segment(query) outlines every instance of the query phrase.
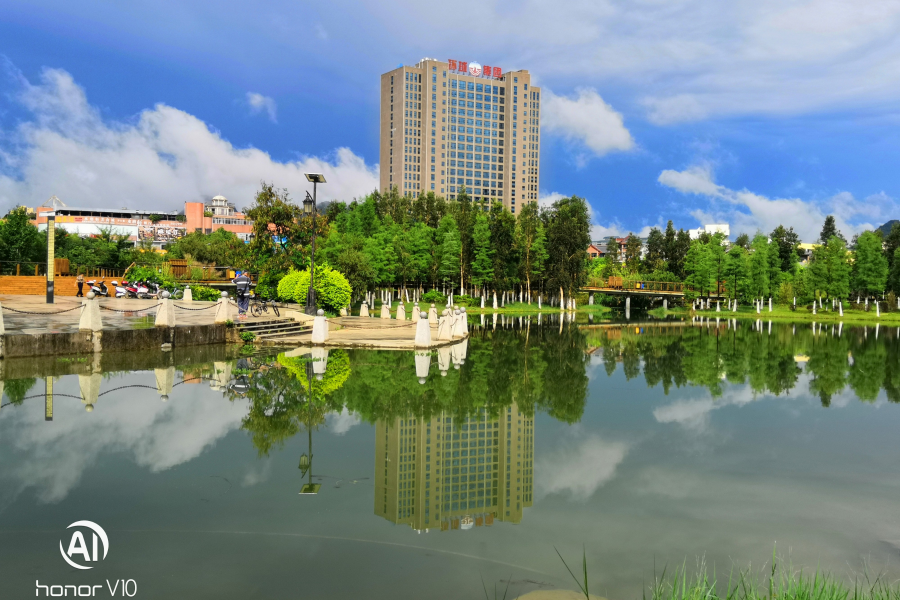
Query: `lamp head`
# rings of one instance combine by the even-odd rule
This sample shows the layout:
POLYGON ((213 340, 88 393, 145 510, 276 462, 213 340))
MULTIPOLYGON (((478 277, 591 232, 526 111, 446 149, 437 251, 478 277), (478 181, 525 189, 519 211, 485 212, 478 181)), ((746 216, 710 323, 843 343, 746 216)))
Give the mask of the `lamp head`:
POLYGON ((305 175, 308 181, 316 183, 326 183, 324 175, 319 173, 306 173, 305 175))

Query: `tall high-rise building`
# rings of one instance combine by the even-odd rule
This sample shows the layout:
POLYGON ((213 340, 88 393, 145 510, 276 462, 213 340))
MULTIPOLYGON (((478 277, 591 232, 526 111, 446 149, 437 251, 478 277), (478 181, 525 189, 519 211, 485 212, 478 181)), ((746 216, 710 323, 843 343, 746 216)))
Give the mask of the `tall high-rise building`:
POLYGON ((540 171, 539 158, 541 91, 532 85, 528 70, 503 72, 500 67, 456 60, 443 61, 425 58, 413 66, 401 66, 381 76, 380 171, 380 188, 385 193, 395 185, 401 194, 415 198, 423 191, 454 200, 464 186, 471 198, 486 205, 497 200, 514 213, 525 204, 537 202, 540 171))
POLYGON ((499 418, 491 419, 483 412, 461 420, 445 412, 427 420, 413 417, 385 422, 379 421, 376 426, 376 440, 374 513, 396 524, 406 524, 419 531, 433 529, 450 530, 492 525, 495 520, 520 523, 524 508, 532 505, 533 481, 534 419, 523 415, 514 404, 501 411, 499 418))

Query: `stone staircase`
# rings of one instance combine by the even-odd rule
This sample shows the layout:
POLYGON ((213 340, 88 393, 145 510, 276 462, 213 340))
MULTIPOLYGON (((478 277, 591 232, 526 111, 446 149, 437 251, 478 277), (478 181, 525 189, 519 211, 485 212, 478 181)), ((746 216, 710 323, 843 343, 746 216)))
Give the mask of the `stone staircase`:
POLYGON ((255 333, 258 340, 263 341, 278 341, 279 339, 311 333, 312 329, 311 325, 304 324, 287 318, 278 318, 266 319, 261 319, 242 321, 236 323, 236 327, 239 332, 249 331, 255 333))

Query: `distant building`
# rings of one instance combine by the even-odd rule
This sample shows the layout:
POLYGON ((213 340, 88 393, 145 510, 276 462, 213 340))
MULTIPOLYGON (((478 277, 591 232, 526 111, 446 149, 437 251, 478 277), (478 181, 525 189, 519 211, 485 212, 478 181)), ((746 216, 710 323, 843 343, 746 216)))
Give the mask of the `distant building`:
POLYGON ((250 237, 252 230, 252 221, 247 220, 244 214, 237 211, 233 203, 229 202, 223 195, 214 196, 209 203, 195 202, 186 202, 184 211, 186 219, 186 227, 189 232, 211 233, 219 228, 223 228, 227 231, 234 233, 241 239, 245 241, 250 237))
POLYGON ((588 248, 587 252, 591 259, 599 258, 604 256, 605 252, 600 249, 597 245, 592 243, 588 248))
POLYGON ((706 224, 701 227, 688 230, 691 239, 697 239, 704 233, 712 235, 716 233, 721 233, 725 235, 726 239, 730 236, 730 224, 706 224))
POLYGON ((809 264, 812 254, 815 248, 821 246, 821 244, 816 244, 802 243, 798 245, 797 252, 800 258, 801 264, 809 264))
POLYGON ((46 231, 47 216, 55 216, 56 225, 69 233, 85 237, 95 237, 108 230, 112 234, 125 236, 133 242, 150 239, 155 247, 160 247, 191 232, 211 233, 220 228, 236 234, 239 239, 246 241, 251 237, 252 223, 223 196, 215 196, 208 202, 185 202, 183 214, 176 211, 144 210, 124 208, 118 209, 70 207, 54 195, 48 201, 35 209, 25 208, 33 217, 39 230, 46 231))

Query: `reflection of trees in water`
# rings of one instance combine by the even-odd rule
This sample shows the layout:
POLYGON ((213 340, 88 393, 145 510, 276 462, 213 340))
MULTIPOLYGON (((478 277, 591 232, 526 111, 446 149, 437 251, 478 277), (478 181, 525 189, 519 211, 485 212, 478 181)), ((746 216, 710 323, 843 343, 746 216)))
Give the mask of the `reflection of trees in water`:
POLYGON ((753 323, 742 322, 737 329, 722 327, 645 328, 640 334, 633 327, 593 330, 587 332, 589 346, 603 348, 603 362, 607 374, 611 376, 620 362, 627 380, 640 375, 641 363, 648 388, 661 385, 666 395, 673 385, 680 387, 687 384, 706 387, 715 398, 723 394, 725 382, 748 384, 755 393, 785 394, 795 387, 803 370, 800 366, 804 361, 810 376, 810 391, 819 397, 824 406, 829 406, 833 396, 848 387, 863 401, 874 401, 883 387, 890 402, 900 402, 900 342, 893 331, 885 332, 876 340, 872 328, 847 328, 839 334, 828 329, 814 335, 811 326, 775 325, 770 332, 767 325, 758 331, 753 323))
POLYGON ((2 390, 4 394, 9 400, 12 405, 21 404, 23 400, 31 389, 35 385, 37 380, 34 378, 26 378, 22 379, 13 379, 5 380, 2 390))
POLYGON ((271 368, 241 374, 243 381, 239 395, 232 386, 229 392, 234 399, 239 396, 249 401, 250 408, 242 423, 262 456, 305 428, 320 426, 329 412, 351 411, 370 423, 414 416, 426 419, 441 412, 462 421, 483 410, 493 419, 515 402, 528 417, 540 409, 560 420, 574 424, 582 417, 588 388, 585 336, 576 326, 561 328, 527 328, 516 330, 474 331, 468 342, 468 354, 464 363, 441 374, 433 359, 429 376, 422 385, 416 376, 414 353, 364 350, 330 350, 323 380, 312 380, 312 402, 308 401, 307 357, 292 357, 282 354, 272 360, 271 368))

